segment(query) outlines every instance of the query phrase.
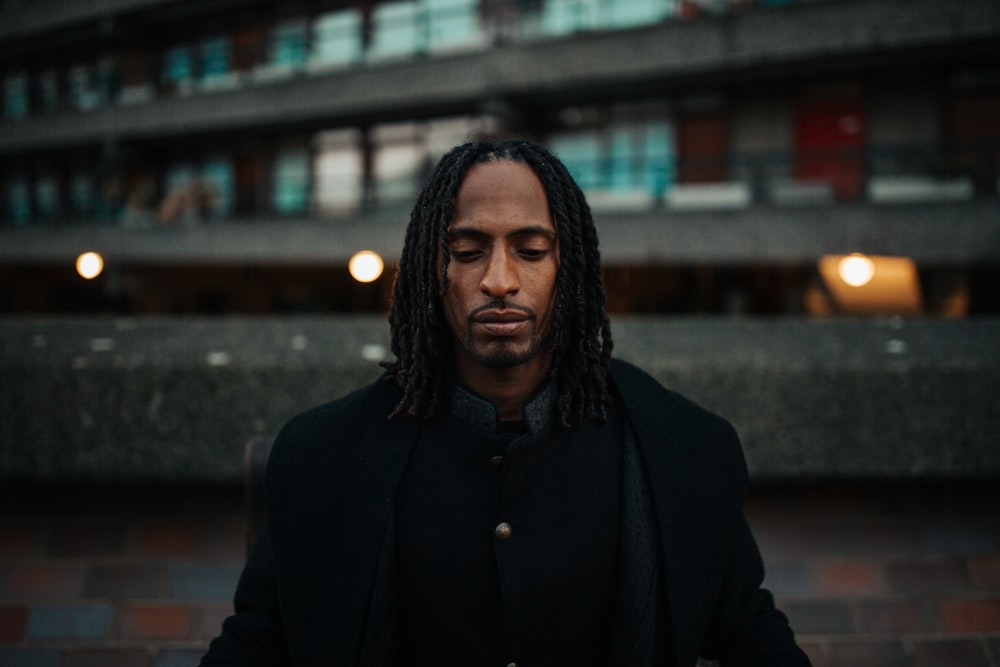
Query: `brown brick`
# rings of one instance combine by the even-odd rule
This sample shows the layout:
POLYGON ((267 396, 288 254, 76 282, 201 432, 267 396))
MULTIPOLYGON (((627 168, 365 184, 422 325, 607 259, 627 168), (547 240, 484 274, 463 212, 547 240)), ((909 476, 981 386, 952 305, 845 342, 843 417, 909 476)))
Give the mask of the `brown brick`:
POLYGON ((834 595, 874 595, 883 593, 885 589, 885 584, 880 566, 872 562, 852 561, 838 561, 817 564, 815 576, 819 592, 834 595))
POLYGON ((970 557, 966 562, 970 583, 974 590, 993 591, 1000 590, 1000 555, 994 554, 987 556, 970 557))
POLYGON ((859 614, 859 630, 864 633, 885 634, 901 634, 925 632, 931 632, 935 631, 934 616, 928 604, 922 601, 893 601, 877 600, 875 601, 863 601, 858 604, 859 614))
POLYGON ((84 591, 84 597, 91 598, 126 599, 162 597, 165 574, 164 568, 152 566, 102 566, 91 568, 87 576, 84 591))
POLYGON ((940 603, 939 611, 945 631, 957 633, 980 632, 1000 632, 1000 598, 991 600, 951 600, 940 603))
POLYGON ((910 649, 914 667, 990 667, 990 662, 985 653, 984 647, 979 641, 971 640, 935 640, 933 641, 916 641, 911 644, 910 649))
POLYGON ((103 557, 124 555, 126 548, 126 530, 119 525, 91 524, 55 525, 50 532, 48 543, 48 552, 53 557, 103 557))
POLYGON ((819 642, 805 641, 806 642, 798 641, 799 646, 808 657, 813 667, 829 667, 829 663, 827 660, 823 645, 819 642))
POLYGON ((955 559, 928 559, 922 560, 890 563, 885 566, 885 576, 889 592, 904 595, 947 594, 963 593, 967 591, 968 587, 963 564, 955 559))
POLYGON ((849 608, 844 602, 798 602, 785 604, 784 609, 796 634, 803 635, 815 634, 819 635, 838 634, 848 634, 856 631, 849 608))
POLYGON ((69 651, 65 653, 64 667, 149 667, 150 657, 147 650, 127 648, 123 649, 98 648, 94 649, 82 649, 69 651))
POLYGON ((26 632, 28 616, 29 611, 27 607, 13 606, 4 606, 0 608, 0 642, 17 642, 24 639, 26 632))
POLYGON ((13 600, 46 600, 71 599, 79 597, 84 582, 84 572, 82 566, 50 563, 28 563, 11 566, 0 583, 0 599, 13 600))
POLYGON ((139 529, 137 536, 138 549, 141 555, 145 556, 193 559, 199 555, 202 545, 202 531, 192 525, 178 524, 148 526, 139 529))
POLYGON ((891 523, 861 524, 856 521, 844 519, 830 522, 811 522, 805 523, 777 521, 773 526, 763 523, 754 526, 755 535, 767 560, 790 556, 814 556, 819 558, 840 557, 899 557, 922 552, 922 542, 918 529, 906 523, 891 523))
POLYGON ((119 636, 123 639, 186 639, 192 636, 194 628, 194 611, 188 608, 176 607, 161 607, 132 607, 121 610, 119 636))
POLYGON ((213 604, 202 607, 199 626, 199 630, 196 636, 203 639, 211 639, 219 635, 221 631, 223 621, 234 612, 231 604, 219 605, 213 604))
POLYGON ((44 537, 44 531, 38 526, 7 526, 0 529, 0 559, 24 558, 41 554, 44 537))
POLYGON ((828 663, 830 667, 856 667, 862 665, 877 665, 881 667, 910 667, 902 642, 897 641, 871 640, 873 641, 852 640, 843 642, 839 641, 831 643, 828 649, 829 657, 828 663))
POLYGON ((36 605, 31 608, 26 637, 29 641, 38 640, 65 640, 98 641, 110 639, 116 609, 109 604, 67 604, 65 605, 36 605))
POLYGON ((151 667, 191 667, 199 664, 206 651, 206 648, 169 648, 158 651, 154 659, 151 667))
POLYGON ((946 517, 936 517, 925 521, 922 530, 924 545, 924 553, 931 555, 962 555, 987 553, 993 550, 993 542, 989 523, 984 517, 952 513, 946 517))
POLYGON ((206 556, 214 560, 235 561, 243 562, 246 555, 246 523, 244 517, 239 517, 239 519, 218 524, 206 538, 204 547, 206 556))
POLYGON ((0 666, 5 667, 64 667, 61 651, 50 648, 34 648, 7 646, 0 646, 0 666))

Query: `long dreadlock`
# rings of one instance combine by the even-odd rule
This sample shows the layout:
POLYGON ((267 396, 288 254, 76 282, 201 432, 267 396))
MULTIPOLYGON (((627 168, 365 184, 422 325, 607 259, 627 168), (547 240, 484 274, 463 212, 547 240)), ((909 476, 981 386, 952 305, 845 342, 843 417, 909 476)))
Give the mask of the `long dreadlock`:
POLYGON ((441 297, 447 292, 450 255, 447 232, 452 221, 456 194, 468 170, 476 164, 505 160, 530 166, 543 185, 558 239, 560 260, 556 280, 556 299, 550 334, 552 363, 557 380, 557 410, 560 421, 567 427, 586 418, 604 421, 610 397, 606 375, 613 345, 607 316, 596 229, 585 197, 560 160, 540 145, 522 139, 497 142, 473 142, 453 148, 437 164, 413 208, 394 285, 389 317, 392 351, 397 359, 381 364, 405 394, 392 416, 403 412, 422 419, 436 415, 445 395, 448 371, 454 360, 451 333, 441 308, 441 297))

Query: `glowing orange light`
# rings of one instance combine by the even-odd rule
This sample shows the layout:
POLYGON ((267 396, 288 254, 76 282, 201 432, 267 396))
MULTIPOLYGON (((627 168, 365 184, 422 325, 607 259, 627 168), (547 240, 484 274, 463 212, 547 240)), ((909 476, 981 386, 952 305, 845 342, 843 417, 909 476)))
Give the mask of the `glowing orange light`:
POLYGON ((90 280, 95 278, 102 273, 104 266, 104 261, 100 254, 93 252, 84 252, 77 257, 76 262, 76 269, 79 275, 85 279, 90 280))
POLYGON ((847 284, 854 287, 860 287, 869 283, 875 275, 875 263, 869 258, 858 253, 856 253, 843 257, 838 264, 838 273, 841 279, 847 284))
POLYGON ((359 282, 366 283, 372 282, 380 277, 384 268, 384 263, 381 257, 376 253, 372 251, 365 250, 357 253, 350 259, 348 268, 353 278, 359 282))

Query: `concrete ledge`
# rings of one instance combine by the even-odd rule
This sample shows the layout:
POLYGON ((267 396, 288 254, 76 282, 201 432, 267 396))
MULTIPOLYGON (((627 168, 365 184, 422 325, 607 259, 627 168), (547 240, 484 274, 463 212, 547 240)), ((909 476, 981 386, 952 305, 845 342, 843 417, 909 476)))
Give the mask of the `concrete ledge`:
POLYGON ((680 184, 673 186, 665 196, 666 203, 669 208, 677 210, 702 210, 739 209, 749 207, 752 198, 749 186, 743 182, 720 182, 718 183, 680 184))
MULTIPOLYGON (((595 216, 604 264, 724 262, 754 264, 774 262, 812 264, 823 254, 863 253, 906 256, 921 264, 960 265, 995 264, 1000 261, 1000 199, 892 205, 857 204, 800 206, 753 206, 737 210, 651 210, 647 213, 599 210, 606 201, 598 197, 595 216)), ((272 218, 242 223, 214 223, 171 229, 130 229, 106 226, 78 225, 0 229, 0 263, 72 263, 82 251, 99 251, 110 265, 117 264, 165 263, 185 266, 194 263, 309 263, 321 265, 345 265, 353 253, 364 248, 378 252, 389 264, 398 261, 412 202, 370 218, 351 216, 335 221, 310 220, 289 221, 272 218)))
MULTIPOLYGON (((388 329, 382 317, 293 319, 0 320, 0 482, 237 482, 244 441, 253 434, 276 432, 283 422, 301 409, 343 394, 381 374, 375 361, 386 353, 388 329)), ((752 476, 758 480, 1000 477, 1000 421, 995 397, 1000 393, 1000 320, 964 321, 839 320, 833 321, 692 319, 615 319, 616 354, 649 370, 664 383, 733 421, 743 440, 752 476)))
POLYGON ((867 184, 868 200, 874 203, 903 203, 953 201, 970 201, 974 195, 973 181, 966 177, 943 179, 929 177, 900 175, 894 176, 872 177, 867 184))

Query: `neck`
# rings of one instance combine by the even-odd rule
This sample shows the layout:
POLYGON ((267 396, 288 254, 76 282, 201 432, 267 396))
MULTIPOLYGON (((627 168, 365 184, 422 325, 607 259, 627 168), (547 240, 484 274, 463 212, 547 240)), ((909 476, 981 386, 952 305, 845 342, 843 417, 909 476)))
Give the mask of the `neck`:
POLYGON ((508 368, 486 368, 482 366, 466 367, 459 361, 456 368, 459 381, 470 390, 493 403, 502 422, 522 419, 522 408, 548 376, 550 364, 547 357, 541 358, 536 357, 531 362, 508 368))

